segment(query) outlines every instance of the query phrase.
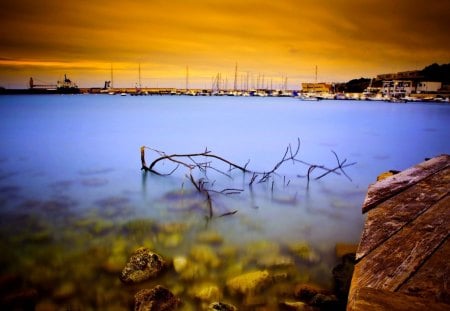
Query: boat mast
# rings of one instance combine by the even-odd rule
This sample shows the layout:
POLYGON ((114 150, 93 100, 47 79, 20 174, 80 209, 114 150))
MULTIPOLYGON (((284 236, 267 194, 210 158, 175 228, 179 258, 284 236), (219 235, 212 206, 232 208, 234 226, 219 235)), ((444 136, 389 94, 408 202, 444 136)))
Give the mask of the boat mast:
POLYGON ((111 76, 111 82, 110 87, 113 88, 114 87, 113 78, 113 65, 111 62, 111 71, 110 69, 111 73, 110 72, 111 76))
POLYGON ((237 74, 238 66, 236 61, 235 68, 234 83, 234 91, 238 90, 237 89, 237 74))
POLYGON ((141 88, 141 67, 139 62, 139 68, 138 69, 139 73, 139 77, 138 86, 140 90, 141 88))
POLYGON ((318 68, 316 64, 315 69, 315 83, 317 83, 317 76, 318 68))
POLYGON ((186 92, 188 92, 189 88, 189 68, 190 67, 186 66, 186 92))

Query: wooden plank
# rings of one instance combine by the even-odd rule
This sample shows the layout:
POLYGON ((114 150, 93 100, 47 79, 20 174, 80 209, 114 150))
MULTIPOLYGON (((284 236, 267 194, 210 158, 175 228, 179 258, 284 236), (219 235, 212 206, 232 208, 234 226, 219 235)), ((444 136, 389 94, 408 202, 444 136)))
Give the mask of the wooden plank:
POLYGON ((386 240, 401 229, 405 225, 412 221, 436 202, 441 199, 450 192, 450 167, 442 170, 400 193, 376 207, 368 212, 365 224, 356 255, 356 260, 359 260, 386 240))
POLYGON ((447 195, 415 220, 407 225, 400 231, 389 239, 379 247, 367 255, 359 262, 355 266, 349 296, 350 300, 354 299, 355 290, 365 287, 369 287, 393 291, 397 290, 423 263, 439 246, 449 234, 450 228, 450 207, 450 196, 447 195))
POLYGON ((447 311, 450 309, 450 305, 442 303, 433 302, 420 298, 397 293, 393 293, 388 291, 370 288, 365 287, 358 290, 356 294, 356 298, 353 304, 347 307, 347 311, 383 311, 381 310, 390 311, 421 311, 425 310, 430 311, 447 311))
POLYGON ((449 280, 450 272, 450 241, 448 237, 446 240, 426 263, 404 284, 399 288, 398 292, 424 298, 431 298, 438 301, 450 304, 450 278, 449 280))
POLYGON ((450 165, 450 155, 444 154, 423 162, 415 166, 405 170, 400 173, 387 178, 369 186, 367 194, 362 207, 363 213, 365 213, 380 203, 390 198, 394 195, 415 184, 421 180, 450 165))

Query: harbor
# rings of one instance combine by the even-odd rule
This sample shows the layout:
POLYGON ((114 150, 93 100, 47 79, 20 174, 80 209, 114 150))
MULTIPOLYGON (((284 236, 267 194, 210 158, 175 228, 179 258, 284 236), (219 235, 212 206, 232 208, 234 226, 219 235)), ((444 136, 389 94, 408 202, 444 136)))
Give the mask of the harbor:
POLYGON ((114 87, 114 73, 111 65, 110 80, 104 81, 103 87, 79 87, 65 75, 63 80, 59 81, 54 85, 48 83, 36 84, 31 76, 28 89, 10 89, 0 88, 0 95, 39 94, 93 94, 131 96, 162 95, 211 96, 221 96, 294 97, 304 101, 335 100, 353 100, 386 101, 398 103, 413 102, 437 102, 448 103, 450 99, 450 85, 448 64, 440 65, 434 64, 426 67, 422 70, 416 70, 385 74, 380 74, 373 78, 366 78, 354 79, 347 82, 318 82, 317 65, 316 68, 314 82, 303 82, 298 84, 298 88, 288 88, 287 75, 280 78, 276 88, 272 78, 268 78, 263 74, 254 75, 240 73, 236 64, 235 68, 233 86, 229 87, 228 79, 220 73, 212 77, 210 87, 197 88, 191 87, 189 70, 187 66, 184 87, 153 87, 143 86, 141 75, 141 67, 139 63, 137 83, 132 87, 114 87))

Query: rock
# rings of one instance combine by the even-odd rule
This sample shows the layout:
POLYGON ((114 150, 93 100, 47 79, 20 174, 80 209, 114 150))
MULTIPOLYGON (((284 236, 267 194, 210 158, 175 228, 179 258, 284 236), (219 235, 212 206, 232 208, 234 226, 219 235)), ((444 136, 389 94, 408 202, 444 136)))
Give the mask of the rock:
POLYGON ((186 281, 189 281, 201 279, 205 278, 210 272, 208 268, 204 265, 196 263, 189 263, 185 270, 180 274, 180 278, 186 281))
POLYGON ((295 287, 294 292, 294 296, 310 305, 318 308, 321 310, 343 310, 345 309, 335 295, 329 291, 321 288, 313 284, 300 284, 295 287))
POLYGON ((208 275, 208 269, 204 264, 195 262, 183 256, 176 256, 173 260, 173 265, 174 269, 179 275, 182 280, 189 281, 202 278, 208 275))
POLYGON ((37 290, 30 288, 23 288, 23 282, 22 278, 18 275, 12 274, 6 274, 4 275, 0 275, 0 310, 34 310, 37 301, 39 296, 37 290))
POLYGON ((111 248, 111 252, 104 263, 101 264, 101 268, 106 272, 113 274, 120 274, 120 273, 127 262, 126 249, 128 243, 123 237, 115 239, 111 248))
POLYGON ((258 258, 256 262, 258 266, 266 268, 274 268, 289 267, 294 265, 294 261, 292 257, 275 254, 270 254, 272 255, 269 255, 258 258))
POLYGON ((49 300, 44 300, 39 302, 38 302, 35 307, 34 311, 57 311, 58 309, 58 305, 53 302, 49 300))
POLYGON ((166 264, 163 258, 159 255, 150 251, 148 248, 142 247, 135 251, 122 271, 120 278, 123 282, 128 283, 134 283, 141 282, 156 276, 162 272, 165 268, 166 264))
POLYGON ((327 295, 319 293, 318 293, 310 300, 309 304, 313 306, 319 307, 322 310, 337 310, 342 309, 339 307, 340 303, 335 295, 327 295))
POLYGON ((251 272, 244 274, 240 275, 229 280, 226 283, 227 288, 232 295, 246 295, 253 294, 259 292, 266 287, 271 284, 272 280, 268 271, 264 270, 265 271, 259 271, 251 272))
POLYGON ((222 297, 222 293, 219 288, 219 287, 213 284, 202 284, 204 285, 195 286, 192 291, 191 294, 193 297, 203 302, 211 303, 209 302, 211 302, 220 300, 222 297))
POLYGON ((199 233, 196 238, 196 240, 199 242, 208 244, 213 245, 219 245, 223 243, 223 238, 218 232, 210 230, 199 233))
POLYGON ((290 251, 300 258, 302 260, 307 262, 308 263, 316 263, 320 261, 320 256, 312 249, 311 248, 308 243, 304 242, 298 242, 300 243, 293 244, 288 246, 290 251))
POLYGON ((166 233, 160 232, 162 233, 158 233, 157 238, 158 242, 161 243, 162 246, 166 248, 174 248, 178 247, 182 243, 183 237, 181 233, 166 233))
POLYGON ((70 282, 66 282, 62 284, 57 288, 55 290, 53 293, 53 298, 62 300, 64 299, 68 299, 74 296, 76 292, 76 287, 74 283, 70 282))
POLYGON ((320 293, 322 294, 329 293, 326 290, 314 284, 299 284, 295 286, 294 291, 294 296, 299 299, 307 302, 311 300, 316 295, 320 293))
POLYGON ((335 284, 335 290, 338 296, 341 300, 346 301, 348 296, 349 291, 352 277, 355 264, 355 254, 347 254, 342 257, 342 263, 337 265, 332 271, 333 276, 335 284))
POLYGON ((208 307, 208 310, 213 311, 237 311, 237 308, 234 306, 233 305, 221 302, 213 302, 215 303, 211 303, 208 307))
POLYGON ((357 248, 358 246, 357 244, 343 243, 336 243, 335 249, 336 255, 339 259, 340 258, 347 254, 356 253, 357 248))
POLYGON ((284 301, 279 304, 281 310, 298 311, 303 311, 310 310, 310 307, 306 304, 304 302, 294 301, 284 301))
POLYGON ((191 257, 196 263, 201 264, 208 266, 212 268, 217 268, 220 264, 221 262, 218 256, 210 246, 206 245, 197 245, 191 248, 190 255, 191 257))
POLYGON ((152 289, 143 289, 136 293, 135 298, 135 311, 167 311, 176 310, 181 303, 180 299, 175 296, 172 292, 165 288, 159 285, 158 285, 152 289))
POLYGON ((34 289, 23 289, 21 290, 13 291, 6 293, 0 293, 0 306, 1 310, 34 310, 35 308, 36 302, 38 298, 38 292, 34 289))
POLYGON ((184 269, 185 270, 188 264, 188 260, 186 257, 182 256, 175 256, 173 260, 173 265, 174 269, 177 273, 181 273, 184 269))
POLYGON ((188 225, 184 223, 178 222, 169 222, 171 223, 167 223, 161 224, 159 226, 159 231, 165 233, 169 234, 176 233, 183 233, 188 229, 188 225))

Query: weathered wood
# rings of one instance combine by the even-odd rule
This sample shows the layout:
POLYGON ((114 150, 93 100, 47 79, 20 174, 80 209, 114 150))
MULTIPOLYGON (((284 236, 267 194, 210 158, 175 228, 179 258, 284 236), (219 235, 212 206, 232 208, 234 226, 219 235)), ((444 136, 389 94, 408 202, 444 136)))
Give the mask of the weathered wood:
POLYGON ((398 193, 423 179, 448 166, 449 164, 450 155, 442 155, 437 157, 436 157, 405 170, 400 173, 387 178, 370 186, 362 206, 363 214, 377 205, 398 193))
POLYGON ((436 173, 421 181, 397 195, 389 200, 385 201, 367 213, 364 230, 362 234, 356 255, 356 260, 359 260, 386 240, 397 232, 404 226, 415 219, 426 210, 443 197, 450 192, 450 166, 436 173))
POLYGON ((432 302, 428 300, 398 293, 393 293, 388 291, 371 288, 360 288, 356 293, 356 298, 351 308, 347 308, 347 310, 358 311, 421 311, 425 310, 430 311, 448 311, 450 307, 449 305, 441 303, 432 302))
POLYGON ((408 281, 399 288, 398 292, 424 298, 433 298, 434 300, 450 304, 450 243, 449 237, 444 242, 433 255, 408 281))
POLYGON ((352 304, 356 290, 366 287, 395 291, 408 279, 439 246, 449 235, 450 227, 450 207, 450 196, 448 195, 426 211, 414 221, 403 227, 403 229, 367 255, 359 262, 355 266, 349 297, 350 304, 352 304))

